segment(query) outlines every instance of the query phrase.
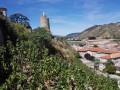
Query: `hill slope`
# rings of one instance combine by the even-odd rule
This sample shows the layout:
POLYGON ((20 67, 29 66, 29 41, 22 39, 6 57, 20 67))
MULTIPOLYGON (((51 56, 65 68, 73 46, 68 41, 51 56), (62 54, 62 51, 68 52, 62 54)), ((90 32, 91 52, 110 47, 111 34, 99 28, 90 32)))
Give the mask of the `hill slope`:
MULTIPOLYGON (((0 61, 0 90, 72 90, 70 89, 77 90, 86 90, 86 88, 94 90, 119 90, 117 83, 117 81, 113 79, 107 78, 97 74, 82 63, 79 58, 79 54, 69 46, 65 40, 59 39, 52 39, 51 36, 50 32, 46 32, 46 28, 37 28, 31 33, 29 33, 28 37, 24 37, 16 41, 17 44, 13 45, 9 42, 6 44, 4 48, 0 47, 0 56, 1 54, 0 61)), ((3 26, 6 26, 1 29, 3 30, 7 30, 6 32, 10 30, 6 29, 10 26, 8 23, 8 26, 4 25, 7 23, 2 23, 3 26)), ((7 34, 10 36, 14 35, 10 33, 7 34)), ((11 30, 13 30, 16 28, 14 27, 10 29, 11 30)), ((0 23, 0 28, 2 27, 0 23)))
POLYGON ((79 33, 72 33, 67 35, 64 37, 71 38, 77 36, 79 33))
POLYGON ((81 39, 82 39, 90 37, 95 37, 108 38, 120 38, 120 22, 116 22, 118 23, 113 23, 101 25, 95 25, 89 28, 82 32, 78 35, 74 38, 81 39))

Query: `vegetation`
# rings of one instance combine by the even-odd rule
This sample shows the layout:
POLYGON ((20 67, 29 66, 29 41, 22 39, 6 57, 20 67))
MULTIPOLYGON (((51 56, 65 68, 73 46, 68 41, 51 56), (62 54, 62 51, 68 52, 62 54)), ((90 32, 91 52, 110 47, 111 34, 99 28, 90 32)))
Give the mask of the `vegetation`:
POLYGON ((98 47, 98 45, 94 45, 93 47, 98 47))
MULTIPOLYGON (((7 40, 5 46, 1 47, 0 54, 0 74, 0 89, 3 90, 27 90, 25 89, 32 90, 71 90, 69 89, 76 90, 83 90, 87 89, 87 90, 92 88, 94 90, 119 90, 118 86, 117 85, 117 81, 113 79, 107 78, 98 75, 91 70, 79 60, 78 56, 76 53, 65 41, 61 40, 52 40, 50 32, 46 32, 45 28, 38 28, 34 31, 35 32, 29 33, 28 37, 26 34, 26 38, 20 38, 19 35, 16 41, 14 46, 11 40, 7 40)), ((5 28, 7 29, 8 28, 5 24, 5 28)), ((14 30, 14 27, 10 29, 14 30)))
POLYGON ((95 37, 88 37, 89 40, 95 40, 97 38, 95 37))
POLYGON ((9 18, 11 22, 15 23, 19 23, 23 25, 25 25, 23 26, 27 28, 31 28, 31 27, 29 23, 29 19, 25 16, 19 13, 14 13, 16 14, 12 14, 9 18))
POLYGON ((16 35, 20 38, 18 39, 23 39, 27 38, 28 34, 29 34, 29 30, 28 29, 24 27, 25 26, 20 23, 14 23, 13 26, 14 30, 16 33, 16 35))
POLYGON ((95 60, 94 63, 94 68, 95 70, 99 70, 99 66, 100 62, 99 60, 95 60))
POLYGON ((116 72, 116 67, 115 67, 113 62, 111 60, 109 61, 105 64, 106 68, 105 67, 104 72, 106 72, 110 74, 115 74, 116 72))
POLYGON ((95 61, 95 57, 90 55, 91 54, 87 53, 84 55, 85 58, 91 61, 95 61))
POLYGON ((16 41, 18 37, 18 36, 15 31, 13 27, 12 23, 7 20, 5 19, 7 18, 1 17, 0 18, 0 30, 1 34, 0 34, 2 38, 3 36, 3 40, 4 46, 7 42, 5 41, 9 40, 12 41, 12 42, 15 46, 16 41))

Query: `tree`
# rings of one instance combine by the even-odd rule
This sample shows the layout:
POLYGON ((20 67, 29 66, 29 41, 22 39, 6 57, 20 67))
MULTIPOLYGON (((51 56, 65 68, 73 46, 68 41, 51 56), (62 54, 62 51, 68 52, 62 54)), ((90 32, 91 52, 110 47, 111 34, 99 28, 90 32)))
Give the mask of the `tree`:
POLYGON ((30 24, 29 23, 29 19, 25 16, 19 13, 15 13, 17 14, 12 14, 9 18, 11 22, 15 23, 19 23, 23 24, 26 28, 31 28, 30 24))
POLYGON ((110 74, 114 74, 116 71, 116 67, 115 67, 113 62, 110 60, 105 64, 106 68, 102 71, 109 73, 110 74))
POLYGON ((95 57, 90 55, 91 54, 87 53, 83 56, 87 59, 93 61, 95 60, 95 57))
POLYGON ((111 65, 115 66, 114 65, 114 62, 111 60, 110 60, 106 63, 105 64, 106 68, 107 67, 111 65))
POLYGON ((43 46, 44 44, 45 46, 50 43, 52 38, 51 37, 51 33, 50 32, 45 29, 47 28, 41 28, 39 27, 33 30, 33 31, 29 36, 29 38, 33 40, 33 42, 37 43, 38 44, 43 46))
POLYGON ((29 38, 30 39, 38 46, 40 50, 40 55, 42 59, 42 55, 44 54, 44 49, 47 48, 51 51, 49 52, 54 52, 54 49, 52 45, 51 46, 52 37, 50 32, 45 29, 47 28, 43 28, 37 27, 39 28, 34 29, 32 33, 30 33, 29 38))
POLYGON ((98 45, 94 45, 93 47, 98 47, 98 45))
POLYGON ((116 70, 116 67, 112 65, 107 66, 104 70, 106 72, 110 74, 115 74, 116 70))
POLYGON ((14 29, 16 33, 20 40, 21 39, 26 39, 28 34, 29 34, 29 30, 25 28, 22 24, 18 23, 14 23, 16 24, 13 24, 14 29))
POLYGON ((94 63, 94 69, 99 70, 99 65, 100 61, 99 60, 95 60, 94 63))
POLYGON ((95 40, 97 38, 92 36, 87 38, 90 40, 95 40))
POLYGON ((2 35, 4 46, 7 42, 7 40, 13 41, 11 42, 15 45, 17 37, 17 36, 14 30, 13 25, 13 24, 6 19, 2 17, 0 17, 0 27, 1 37, 2 35))

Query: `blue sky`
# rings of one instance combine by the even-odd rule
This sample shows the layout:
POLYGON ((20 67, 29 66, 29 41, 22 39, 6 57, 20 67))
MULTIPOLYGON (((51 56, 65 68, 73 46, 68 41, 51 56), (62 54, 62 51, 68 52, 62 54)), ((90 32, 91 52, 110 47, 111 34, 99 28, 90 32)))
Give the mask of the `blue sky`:
POLYGON ((26 16, 30 19, 30 23, 33 29, 40 26, 40 15, 42 15, 42 11, 45 11, 46 14, 50 19, 51 32, 56 35, 65 35, 70 33, 79 32, 80 32, 93 25, 104 24, 118 22, 120 22, 120 0, 0 0, 0 7, 5 7, 9 10, 7 12, 8 16, 9 16, 14 13, 21 13, 26 16))

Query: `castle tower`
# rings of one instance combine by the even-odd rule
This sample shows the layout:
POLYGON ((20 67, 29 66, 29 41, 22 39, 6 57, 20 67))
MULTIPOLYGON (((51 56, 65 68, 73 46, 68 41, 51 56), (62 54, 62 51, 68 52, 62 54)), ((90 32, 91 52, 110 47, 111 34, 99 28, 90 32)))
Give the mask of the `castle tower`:
POLYGON ((6 17, 7 17, 7 9, 5 8, 0 8, 0 15, 2 15, 6 17))
POLYGON ((43 11, 43 15, 41 16, 40 17, 40 26, 43 27, 47 28, 48 31, 50 31, 50 30, 49 17, 48 19, 44 12, 43 11))

